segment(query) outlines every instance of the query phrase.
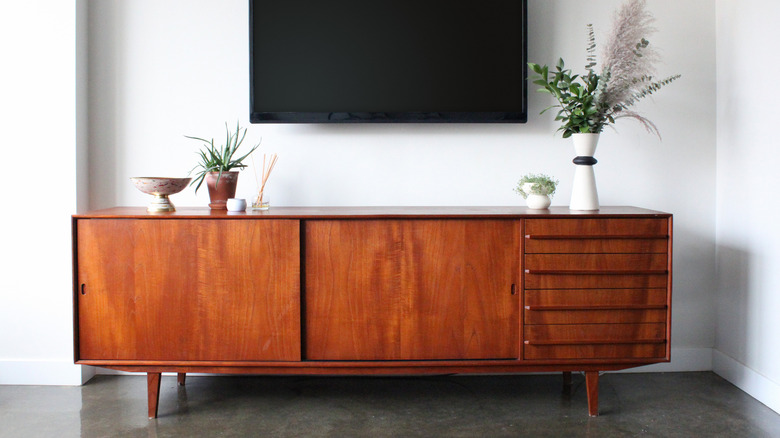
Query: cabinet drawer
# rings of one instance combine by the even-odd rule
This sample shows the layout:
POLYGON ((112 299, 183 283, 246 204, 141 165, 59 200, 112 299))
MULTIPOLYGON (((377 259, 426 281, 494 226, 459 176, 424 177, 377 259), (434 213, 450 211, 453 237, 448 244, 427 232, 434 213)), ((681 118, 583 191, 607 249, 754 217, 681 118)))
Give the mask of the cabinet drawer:
POLYGON ((657 288, 655 289, 586 289, 530 290, 525 291, 524 304, 524 320, 526 325, 543 324, 587 324, 610 323, 667 323, 667 295, 665 289, 657 288))
POLYGON ((581 236, 576 238, 544 237, 526 236, 525 243, 525 250, 526 254, 539 253, 565 253, 574 254, 578 253, 587 254, 610 253, 614 254, 635 253, 652 254, 650 253, 664 254, 668 251, 668 241, 667 237, 649 238, 616 238, 581 236))
POLYGON ((610 343, 618 344, 625 343, 630 344, 659 342, 665 341, 666 333, 666 323, 645 323, 643 324, 587 324, 565 325, 525 325, 525 343, 531 345, 569 345, 610 343))
POLYGON ((549 236, 598 236, 629 237, 642 237, 655 236, 661 238, 667 238, 669 232, 668 228, 669 224, 668 219, 663 218, 609 219, 588 219, 574 218, 572 219, 530 219, 526 220, 525 234, 534 238, 549 236))
POLYGON ((601 309, 597 310, 589 309, 553 309, 533 310, 526 308, 524 315, 525 324, 579 324, 604 322, 617 323, 662 323, 666 322, 666 305, 661 308, 647 309, 601 309))
POLYGON ((667 290, 662 288, 652 289, 555 289, 529 290, 525 292, 524 306, 538 310, 563 306, 596 308, 600 307, 623 308, 639 308, 643 306, 667 306, 667 290))
POLYGON ((553 272, 552 273, 536 274, 532 274, 526 273, 524 277, 525 289, 570 289, 593 288, 663 288, 667 287, 668 276, 664 273, 643 275, 611 274, 599 274, 595 273, 575 274, 565 274, 553 272))
POLYGON ((536 274, 557 272, 578 274, 583 271, 599 273, 649 274, 656 273, 666 273, 668 261, 666 254, 527 254, 525 258, 526 273, 536 274))
POLYGON ((563 325, 525 325, 524 359, 604 359, 661 358, 666 356, 666 323, 644 323, 640 324, 585 324, 563 325))
POLYGON ((526 345, 524 352, 524 359, 548 360, 563 359, 629 359, 662 358, 666 356, 666 345, 663 341, 658 343, 636 344, 615 344, 611 345, 607 344, 587 345, 526 345))

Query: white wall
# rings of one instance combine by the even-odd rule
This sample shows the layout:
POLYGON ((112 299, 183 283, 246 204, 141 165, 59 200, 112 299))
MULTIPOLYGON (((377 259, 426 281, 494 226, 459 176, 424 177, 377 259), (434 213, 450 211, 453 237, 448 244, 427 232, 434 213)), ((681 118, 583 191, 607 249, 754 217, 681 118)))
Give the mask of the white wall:
MULTIPOLYGON (((0 57, 19 69, 2 68, 2 125, 9 154, 15 145, 30 143, 27 132, 35 133, 33 150, 20 155, 37 163, 23 168, 43 177, 24 192, 47 203, 30 213, 11 204, 3 222, 13 233, 5 236, 0 291, 0 378, 7 383, 71 383, 79 379, 72 374, 39 374, 31 364, 72 371, 71 286, 69 215, 84 207, 86 192, 78 187, 89 174, 89 208, 146 204, 149 200, 129 184, 128 177, 143 175, 184 175, 195 163, 196 144, 183 138, 184 134, 221 137, 224 121, 248 123, 248 46, 246 1, 167 0, 89 1, 89 42, 75 41, 87 28, 75 16, 84 13, 84 1, 38 0, 1 7, 0 57), (75 49, 88 49, 89 72, 80 72, 79 84, 89 78, 89 87, 75 90, 74 72, 88 57, 75 49), (80 165, 85 159, 80 141, 89 133, 89 170, 80 165), (83 119, 82 99, 89 99, 89 124, 83 119)), ((553 135, 556 128, 551 115, 536 115, 550 101, 531 92, 529 123, 522 125, 308 125, 250 126, 249 141, 263 140, 262 151, 279 153, 281 158, 269 185, 274 205, 511 205, 523 202, 511 189, 524 172, 550 172, 562 181, 554 204, 567 205, 573 173, 571 144, 553 135)), ((663 131, 663 143, 627 121, 602 136, 596 170, 602 205, 638 205, 675 214, 675 266, 672 364, 651 369, 682 370, 709 369, 714 338, 715 132, 715 0, 654 0, 649 4, 661 31, 651 40, 665 51, 661 73, 683 73, 682 79, 639 107, 663 131)), ((529 0, 531 61, 551 63, 562 55, 573 67, 584 64, 585 24, 593 21, 602 39, 618 1, 529 0)), ((178 206, 206 205, 207 195, 189 190, 172 198, 178 206)), ((238 195, 250 198, 255 189, 251 169, 242 176, 238 195)), ((15 181, 22 169, 8 168, 15 181)))
MULTIPOLYGON (((81 158, 82 165, 78 170, 86 171, 86 153, 78 153, 76 122, 76 20, 77 0, 39 0, 19 2, 4 2, 0 8, 0 123, 2 127, 5 187, 0 280, 0 384, 81 384, 82 368, 73 364, 71 245, 70 215, 77 210, 77 159, 81 158)), ((82 180, 82 193, 86 193, 86 181, 82 180)))
MULTIPOLYGON (((148 198, 129 184, 130 176, 185 175, 195 164, 198 144, 184 138, 184 134, 221 138, 225 121, 248 123, 248 38, 246 1, 136 0, 129 2, 92 2, 90 12, 90 203, 92 208, 147 204, 148 198)), ((511 191, 518 178, 528 172, 548 172, 561 179, 561 188, 553 203, 567 206, 573 174, 571 143, 556 136, 552 115, 537 116, 550 101, 539 93, 530 93, 530 122, 524 125, 254 125, 249 128, 248 142, 263 141, 262 152, 277 152, 281 157, 268 186, 274 205, 514 205, 523 201, 511 191)), ((675 269, 673 327, 673 366, 666 369, 709 369, 714 338, 715 87, 714 0, 653 0, 649 6, 658 20, 658 34, 651 40, 662 49, 666 63, 659 68, 662 74, 683 73, 682 79, 638 107, 660 126, 662 142, 628 120, 602 135, 596 169, 602 205, 634 205, 671 212, 675 215, 675 269)), ((584 63, 585 23, 593 22, 601 39, 611 26, 611 12, 621 3, 616 0, 595 2, 529 0, 529 60, 553 64, 559 55, 581 70, 584 63)), ((172 198, 179 207, 207 205, 207 191, 186 191, 172 198)), ((237 195, 250 199, 256 188, 251 169, 242 174, 237 195)))
POLYGON ((718 96, 717 133, 718 180, 717 189, 717 257, 719 292, 718 301, 718 321, 714 370, 780 413, 780 350, 777 337, 780 332, 780 237, 778 198, 780 179, 776 164, 777 146, 777 111, 772 98, 772 76, 780 70, 780 60, 773 45, 780 35, 776 20, 780 15, 780 3, 755 0, 717 0, 717 92, 718 96))

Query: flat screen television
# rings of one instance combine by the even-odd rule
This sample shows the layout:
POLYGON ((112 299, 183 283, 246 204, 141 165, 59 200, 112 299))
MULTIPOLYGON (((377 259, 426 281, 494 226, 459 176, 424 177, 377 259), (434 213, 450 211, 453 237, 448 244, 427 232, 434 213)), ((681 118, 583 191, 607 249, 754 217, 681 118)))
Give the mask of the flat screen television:
POLYGON ((527 117, 527 90, 526 79, 527 39, 526 0, 250 0, 250 119, 252 123, 336 123, 387 122, 524 123, 527 117))

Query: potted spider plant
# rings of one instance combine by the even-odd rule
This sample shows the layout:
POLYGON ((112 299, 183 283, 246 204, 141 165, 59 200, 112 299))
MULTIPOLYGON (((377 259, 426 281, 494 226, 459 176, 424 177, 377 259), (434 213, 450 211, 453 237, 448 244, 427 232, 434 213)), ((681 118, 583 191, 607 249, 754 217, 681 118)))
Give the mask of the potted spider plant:
POLYGON ((233 158, 245 139, 247 128, 242 128, 237 122, 235 132, 231 131, 226 122, 226 139, 224 144, 218 147, 214 145, 214 139, 207 140, 199 137, 185 136, 187 138, 202 142, 202 148, 198 152, 200 161, 189 173, 197 171, 190 185, 196 185, 195 189, 196 193, 205 180, 209 193, 210 200, 209 207, 213 209, 226 210, 227 199, 235 197, 238 179, 238 170, 248 167, 241 162, 259 147, 259 143, 255 145, 245 154, 237 158, 233 158))

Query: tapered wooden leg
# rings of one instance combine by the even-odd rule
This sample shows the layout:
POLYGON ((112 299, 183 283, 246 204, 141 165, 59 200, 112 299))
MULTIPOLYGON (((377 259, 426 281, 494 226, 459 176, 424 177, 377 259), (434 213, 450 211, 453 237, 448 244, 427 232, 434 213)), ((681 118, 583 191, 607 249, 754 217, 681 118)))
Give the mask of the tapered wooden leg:
POLYGON ((147 373, 148 408, 148 415, 150 419, 157 418, 160 387, 161 373, 151 373, 147 373))
POLYGON ((586 371, 586 384, 588 403, 588 411, 590 416, 594 417, 599 415, 598 408, 598 391, 599 371, 586 371))
POLYGON ((177 381, 179 386, 184 386, 185 384, 186 377, 186 373, 177 373, 177 381))
POLYGON ((566 395, 571 393, 572 385, 572 372, 565 371, 567 372, 563 372, 563 391, 566 395))

